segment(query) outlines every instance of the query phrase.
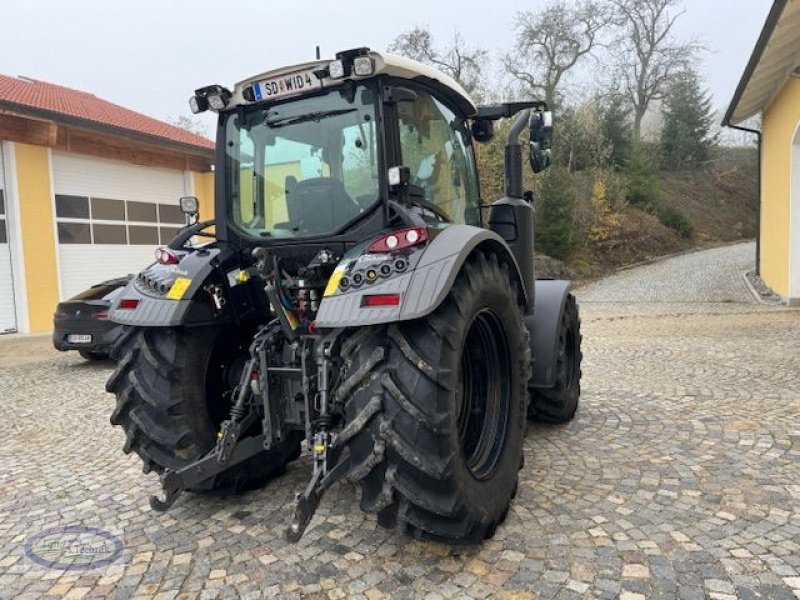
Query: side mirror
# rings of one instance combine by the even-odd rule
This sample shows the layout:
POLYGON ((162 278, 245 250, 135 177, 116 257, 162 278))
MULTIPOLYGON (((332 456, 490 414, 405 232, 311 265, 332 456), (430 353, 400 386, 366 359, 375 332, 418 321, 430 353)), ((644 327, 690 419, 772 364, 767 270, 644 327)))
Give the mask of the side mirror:
POLYGON ((199 215, 199 199, 195 196, 186 196, 180 198, 180 208, 181 212, 189 217, 193 222, 197 222, 199 215))
POLYGON ((551 111, 533 111, 530 115, 529 123, 530 141, 530 161, 531 167, 534 173, 538 173, 551 165, 552 159, 552 153, 551 149, 553 132, 553 115, 551 111))

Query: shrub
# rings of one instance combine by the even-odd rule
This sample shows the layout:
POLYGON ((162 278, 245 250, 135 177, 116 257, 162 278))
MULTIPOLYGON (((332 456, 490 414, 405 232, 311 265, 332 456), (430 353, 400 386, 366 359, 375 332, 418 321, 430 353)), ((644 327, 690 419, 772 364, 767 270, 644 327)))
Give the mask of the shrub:
POLYGON ((588 228, 588 232, 587 237, 589 242, 602 242, 608 240, 615 232, 619 226, 620 222, 620 215, 614 211, 608 195, 608 186, 602 179, 597 178, 592 186, 591 199, 591 204, 593 212, 592 220, 588 228))
POLYGON ((683 239, 689 239, 693 237, 694 233, 694 225, 685 213, 676 207, 671 205, 659 205, 655 211, 656 215, 661 223, 665 226, 675 230, 683 239))
POLYGON ((552 167, 541 176, 539 183, 539 191, 536 203, 536 243, 537 251, 561 260, 566 260, 572 255, 578 245, 579 241, 575 225, 575 219, 576 199, 569 173, 566 169, 559 167, 552 167))
POLYGON ((630 205, 646 210, 657 205, 660 199, 660 194, 657 180, 654 172, 641 146, 636 146, 632 152, 625 168, 626 184, 626 199, 630 205))

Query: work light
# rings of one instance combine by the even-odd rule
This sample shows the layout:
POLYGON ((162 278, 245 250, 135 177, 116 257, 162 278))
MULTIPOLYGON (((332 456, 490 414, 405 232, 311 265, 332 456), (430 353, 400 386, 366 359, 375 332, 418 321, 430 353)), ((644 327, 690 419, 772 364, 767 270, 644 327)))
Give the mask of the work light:
POLYGON ((224 109, 227 104, 227 100, 222 93, 217 93, 211 94, 206 98, 211 109, 218 111, 224 109))
POLYGON ((359 56, 353 59, 353 67, 354 71, 357 76, 368 76, 373 74, 374 70, 374 63, 372 58, 368 56, 359 56))
POLYGON ((332 79, 339 79, 345 77, 345 68, 343 60, 337 60, 331 62, 328 67, 329 71, 329 77, 332 79))
POLYGON ((203 97, 194 95, 189 98, 189 103, 190 109, 193 114, 198 114, 208 110, 208 101, 203 97))

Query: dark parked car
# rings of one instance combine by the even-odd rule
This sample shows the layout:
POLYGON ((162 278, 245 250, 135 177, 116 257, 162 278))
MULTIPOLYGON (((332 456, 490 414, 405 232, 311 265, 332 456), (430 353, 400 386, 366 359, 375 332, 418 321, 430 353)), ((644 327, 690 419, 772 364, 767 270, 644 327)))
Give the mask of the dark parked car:
POLYGON ((111 303, 131 279, 132 275, 127 276, 102 282, 71 298, 58 304, 54 317, 53 343, 56 349, 61 351, 76 350, 87 360, 101 360, 109 357, 112 346, 124 327, 108 321, 108 310, 111 303))

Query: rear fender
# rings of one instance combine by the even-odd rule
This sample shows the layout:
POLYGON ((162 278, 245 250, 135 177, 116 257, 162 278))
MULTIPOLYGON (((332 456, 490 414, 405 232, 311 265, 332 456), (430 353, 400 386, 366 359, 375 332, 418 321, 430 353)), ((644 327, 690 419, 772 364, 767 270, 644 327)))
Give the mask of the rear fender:
MULTIPOLYGON (((444 228, 429 230, 431 239, 419 256, 408 256, 408 272, 393 275, 356 289, 326 291, 315 320, 318 328, 332 328, 370 325, 412 320, 426 316, 435 310, 445 299, 464 263, 472 252, 479 251, 496 254, 501 262, 507 264, 511 276, 515 281, 521 306, 528 306, 528 301, 518 266, 506 242, 493 231, 466 225, 450 225, 444 228), (363 308, 365 295, 400 294, 400 305, 375 308, 363 308)), ((379 265, 379 261, 392 262, 391 258, 366 254, 362 245, 358 251, 343 258, 337 268, 346 276, 350 276, 363 260, 379 265)))
POLYGON ((557 359, 559 336, 559 329, 565 305, 572 285, 571 281, 559 280, 537 280, 534 309, 533 314, 526 317, 525 322, 529 332, 533 364, 532 378, 530 386, 534 388, 552 388, 555 384, 555 370, 557 359))
MULTIPOLYGON (((236 306, 228 306, 227 310, 214 314, 209 295, 203 288, 211 282, 227 283, 220 265, 232 256, 232 251, 225 246, 206 247, 191 251, 183 257, 178 265, 165 265, 154 263, 133 278, 113 302, 109 312, 109 320, 126 325, 144 327, 166 327, 213 322, 222 323, 233 320, 236 306), (119 308, 123 300, 138 300, 135 309, 119 308)), ((231 291, 226 289, 226 297, 231 291)))

